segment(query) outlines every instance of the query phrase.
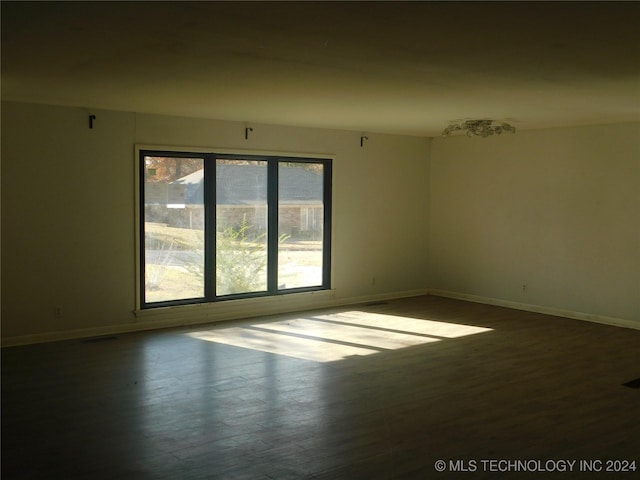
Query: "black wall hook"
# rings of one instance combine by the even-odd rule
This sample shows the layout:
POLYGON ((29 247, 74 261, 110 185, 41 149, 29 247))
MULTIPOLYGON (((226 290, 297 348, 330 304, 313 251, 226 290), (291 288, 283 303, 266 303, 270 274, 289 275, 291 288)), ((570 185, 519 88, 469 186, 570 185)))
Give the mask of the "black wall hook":
POLYGON ((253 131, 253 128, 249 127, 246 127, 245 130, 245 139, 249 139, 248 138, 249 131, 253 131))
POLYGON ((360 139, 361 148, 362 146, 363 148, 364 140, 368 140, 368 136, 361 136, 360 139))
POLYGON ((89 115, 89 128, 92 129, 93 129, 93 122, 96 118, 96 115, 89 115))

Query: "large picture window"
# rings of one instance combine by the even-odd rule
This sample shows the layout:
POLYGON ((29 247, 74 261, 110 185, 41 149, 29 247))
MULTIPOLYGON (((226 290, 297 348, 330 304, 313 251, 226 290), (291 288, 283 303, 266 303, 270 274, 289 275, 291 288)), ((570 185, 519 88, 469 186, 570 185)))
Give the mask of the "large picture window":
POLYGON ((140 155, 140 296, 142 308, 193 303, 200 303, 246 297, 273 295, 330 288, 331 159, 141 150, 140 155))

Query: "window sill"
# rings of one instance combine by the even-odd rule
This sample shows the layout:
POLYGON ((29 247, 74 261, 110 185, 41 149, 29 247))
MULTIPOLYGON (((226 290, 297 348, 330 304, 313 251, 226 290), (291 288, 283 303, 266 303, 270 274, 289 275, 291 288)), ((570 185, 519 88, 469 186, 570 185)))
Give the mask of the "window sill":
POLYGON ((161 307, 146 309, 137 309, 133 312, 138 322, 156 322, 160 325, 180 325, 213 322, 269 315, 332 306, 335 299, 335 290, 319 290, 317 291, 295 293, 284 295, 251 298, 235 299, 209 303, 161 307))

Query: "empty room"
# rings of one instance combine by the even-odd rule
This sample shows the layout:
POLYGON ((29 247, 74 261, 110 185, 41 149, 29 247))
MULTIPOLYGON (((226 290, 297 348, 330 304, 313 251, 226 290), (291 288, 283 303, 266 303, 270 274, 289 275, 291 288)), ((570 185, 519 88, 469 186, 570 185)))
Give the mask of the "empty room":
POLYGON ((3 479, 209 479, 638 478, 640 463, 640 34, 640 2, 33 2, 3 1, 1 5, 2 303, 1 475, 3 479))

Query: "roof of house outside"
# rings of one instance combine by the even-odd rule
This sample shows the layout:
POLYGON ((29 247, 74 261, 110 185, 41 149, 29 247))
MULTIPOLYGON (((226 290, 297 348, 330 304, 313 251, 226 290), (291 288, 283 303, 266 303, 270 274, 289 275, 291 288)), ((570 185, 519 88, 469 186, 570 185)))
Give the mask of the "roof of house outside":
MULTIPOLYGON (((216 165, 216 201, 218 205, 252 205, 265 204, 267 200, 267 185, 266 166, 250 165, 227 165, 216 165)), ((301 167, 280 167, 279 172, 279 197, 281 203, 292 205, 312 205, 322 204, 323 180, 322 175, 301 167)), ((185 203, 193 205, 202 203, 204 185, 203 178, 204 170, 200 169, 171 183, 185 185, 185 203)))

